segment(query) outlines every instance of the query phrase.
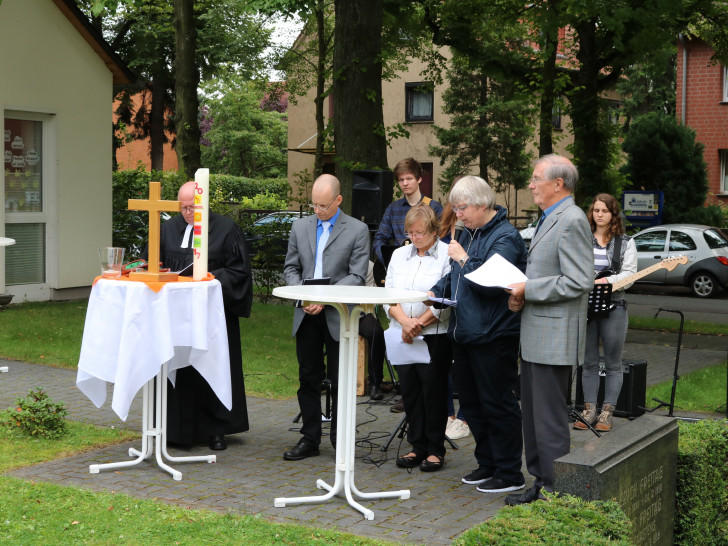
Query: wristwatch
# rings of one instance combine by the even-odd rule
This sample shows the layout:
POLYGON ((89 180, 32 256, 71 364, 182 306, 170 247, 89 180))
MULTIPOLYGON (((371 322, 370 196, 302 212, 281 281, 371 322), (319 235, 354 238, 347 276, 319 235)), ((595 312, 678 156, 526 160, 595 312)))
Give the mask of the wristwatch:
POLYGON ((458 262, 461 268, 462 268, 464 264, 467 259, 467 255, 466 257, 460 259, 458 262))

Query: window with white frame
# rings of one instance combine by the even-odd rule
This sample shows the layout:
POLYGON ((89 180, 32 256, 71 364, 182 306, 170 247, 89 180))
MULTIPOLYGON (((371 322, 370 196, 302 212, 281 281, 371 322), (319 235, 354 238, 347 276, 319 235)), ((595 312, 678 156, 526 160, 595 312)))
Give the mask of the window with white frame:
POLYGON ((406 111, 405 118, 405 122, 430 122, 434 121, 434 90, 432 82, 419 82, 415 83, 405 83, 405 107, 406 111))
POLYGON ((16 115, 6 113, 4 120, 4 154, 5 178, 4 183, 5 235, 16 240, 16 244, 6 249, 5 260, 6 285, 11 286, 16 285, 41 284, 46 282, 46 213, 44 209, 45 164, 44 151, 44 124, 42 116, 28 113, 16 115))
POLYGON ((720 192, 723 193, 728 194, 728 150, 722 149, 724 150, 719 150, 721 167, 720 168, 720 186, 719 184, 720 192))

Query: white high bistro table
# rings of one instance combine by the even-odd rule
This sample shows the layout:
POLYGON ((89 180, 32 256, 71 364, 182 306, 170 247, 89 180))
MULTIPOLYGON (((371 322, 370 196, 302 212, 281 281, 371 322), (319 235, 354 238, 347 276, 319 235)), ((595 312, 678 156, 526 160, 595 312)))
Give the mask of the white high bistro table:
POLYGON ((77 387, 99 408, 106 400, 107 383, 114 383, 112 408, 122 420, 126 420, 133 398, 143 387, 143 433, 141 450, 129 449, 129 456, 136 456, 136 460, 90 465, 89 473, 97 473, 101 470, 134 466, 151 457, 156 450, 156 463, 176 480, 181 480, 182 474, 165 463, 162 458, 175 462, 216 462, 216 455, 179 457, 170 456, 167 451, 166 428, 167 377, 174 382, 177 369, 191 365, 204 377, 220 400, 230 410, 232 406, 232 399, 228 345, 221 286, 218 280, 191 282, 166 282, 157 293, 142 282, 134 281, 99 279, 94 285, 89 299, 77 376, 77 387))
MULTIPOLYGON (((14 245, 16 242, 13 238, 0 237, 0 247, 14 245)), ((8 367, 6 366, 2 366, 4 367, 0 367, 0 373, 7 373, 8 371, 8 367)))
POLYGON ((352 493, 361 499, 399 498, 404 500, 410 498, 410 490, 363 493, 356 488, 354 481, 355 438, 356 416, 356 371, 360 312, 373 312, 374 305, 423 301, 428 298, 425 292, 400 289, 358 286, 328 285, 279 286, 273 290, 273 295, 285 299, 301 300, 304 306, 312 304, 332 305, 340 313, 340 331, 337 441, 334 484, 330 485, 321 479, 316 481, 317 488, 328 490, 326 495, 274 499, 274 507, 284 507, 288 504, 325 502, 343 491, 349 504, 362 513, 367 520, 373 520, 375 514, 354 500, 352 493))

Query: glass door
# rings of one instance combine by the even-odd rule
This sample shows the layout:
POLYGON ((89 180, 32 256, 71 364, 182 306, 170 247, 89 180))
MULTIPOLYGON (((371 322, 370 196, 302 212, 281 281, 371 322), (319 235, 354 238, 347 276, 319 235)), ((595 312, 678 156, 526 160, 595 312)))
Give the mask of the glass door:
POLYGON ((44 208, 44 123, 41 116, 29 113, 16 116, 6 112, 4 120, 4 170, 5 236, 16 240, 16 244, 5 249, 5 282, 7 286, 42 284, 46 283, 46 212, 44 208))

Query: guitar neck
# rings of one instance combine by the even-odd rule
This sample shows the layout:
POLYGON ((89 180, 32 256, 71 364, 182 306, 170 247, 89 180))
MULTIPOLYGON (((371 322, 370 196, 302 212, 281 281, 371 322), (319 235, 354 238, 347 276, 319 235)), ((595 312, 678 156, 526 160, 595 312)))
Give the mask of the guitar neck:
POLYGON ((627 285, 648 275, 666 266, 663 262, 659 262, 628 277, 617 282, 612 284, 612 291, 615 292, 621 289, 627 285))

